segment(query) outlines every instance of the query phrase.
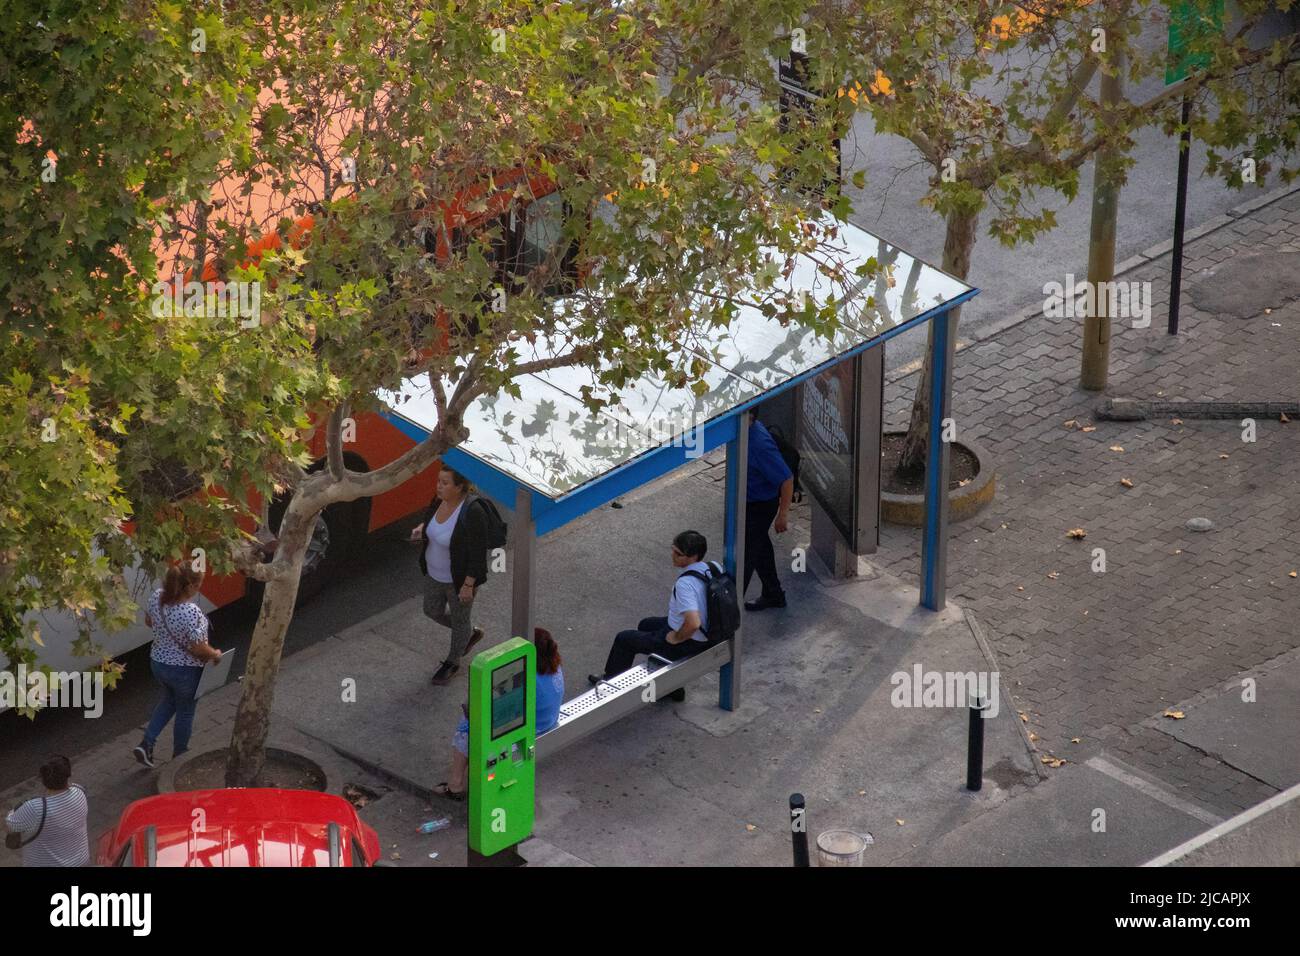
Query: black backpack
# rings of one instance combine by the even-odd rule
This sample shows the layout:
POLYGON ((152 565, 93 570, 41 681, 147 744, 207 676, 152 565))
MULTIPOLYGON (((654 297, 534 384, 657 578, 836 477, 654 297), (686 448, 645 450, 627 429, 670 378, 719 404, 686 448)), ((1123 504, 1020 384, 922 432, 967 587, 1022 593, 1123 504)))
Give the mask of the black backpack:
POLYGON ((799 476, 801 457, 800 453, 794 445, 786 439, 779 427, 775 425, 767 425, 767 430, 772 437, 782 457, 793 476, 793 501, 797 502, 802 501, 803 491, 799 476))
POLYGON ((493 501, 485 497, 477 497, 477 502, 481 504, 487 526, 487 549, 505 548, 507 542, 508 532, 508 526, 497 506, 493 501))
POLYGON ((707 595, 707 619, 710 626, 704 631, 711 644, 730 639, 735 635, 740 623, 740 611, 735 579, 715 562, 708 562, 712 574, 708 576, 696 570, 687 570, 680 576, 690 576, 706 583, 707 595))

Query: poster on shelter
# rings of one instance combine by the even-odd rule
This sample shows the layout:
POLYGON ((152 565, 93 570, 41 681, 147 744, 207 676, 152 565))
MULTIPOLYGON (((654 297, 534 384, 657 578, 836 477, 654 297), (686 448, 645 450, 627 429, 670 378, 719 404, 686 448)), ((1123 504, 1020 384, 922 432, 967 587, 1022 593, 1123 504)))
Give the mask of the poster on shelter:
POLYGON ((854 460, 852 442, 854 427, 854 362, 844 361, 802 384, 799 438, 801 458, 800 477, 802 486, 817 499, 847 540, 853 541, 854 460))

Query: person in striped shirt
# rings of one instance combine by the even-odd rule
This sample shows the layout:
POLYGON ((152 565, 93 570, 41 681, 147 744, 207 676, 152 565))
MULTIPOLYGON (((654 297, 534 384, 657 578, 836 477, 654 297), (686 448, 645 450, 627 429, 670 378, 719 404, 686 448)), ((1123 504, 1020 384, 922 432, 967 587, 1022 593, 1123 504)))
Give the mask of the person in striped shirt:
POLYGON ((22 849, 24 867, 71 867, 88 865, 90 861, 87 825, 88 803, 84 789, 70 782, 71 766, 67 756, 54 756, 38 771, 47 794, 25 801, 6 816, 5 824, 10 832, 22 834, 24 842, 22 849))

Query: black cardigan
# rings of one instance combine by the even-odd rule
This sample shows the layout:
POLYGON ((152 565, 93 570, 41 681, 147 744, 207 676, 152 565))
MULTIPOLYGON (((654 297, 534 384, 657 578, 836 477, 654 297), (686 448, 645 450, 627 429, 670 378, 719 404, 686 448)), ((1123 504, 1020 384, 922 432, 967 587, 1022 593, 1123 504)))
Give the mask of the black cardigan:
MULTIPOLYGON (((461 588, 467 575, 474 578, 476 587, 484 582, 488 574, 487 559, 487 523, 482 506, 476 506, 477 496, 470 495, 464 499, 449 545, 452 582, 457 590, 461 588)), ((428 542, 427 526, 441 503, 436 496, 427 508, 421 523, 421 544, 419 554, 419 564, 422 575, 427 577, 428 571, 425 553, 428 542)))

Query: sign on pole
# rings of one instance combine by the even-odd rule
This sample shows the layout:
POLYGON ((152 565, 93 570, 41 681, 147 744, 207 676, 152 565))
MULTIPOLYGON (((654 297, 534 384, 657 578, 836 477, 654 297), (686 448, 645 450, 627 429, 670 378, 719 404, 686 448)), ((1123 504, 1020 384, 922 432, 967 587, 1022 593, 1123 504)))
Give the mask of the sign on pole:
POLYGON ((1203 69, 1209 66, 1210 58, 1207 52, 1189 49, 1206 37, 1222 30, 1223 0, 1183 0, 1170 9, 1167 65, 1165 81, 1167 85, 1180 81, 1193 69, 1203 69))

